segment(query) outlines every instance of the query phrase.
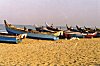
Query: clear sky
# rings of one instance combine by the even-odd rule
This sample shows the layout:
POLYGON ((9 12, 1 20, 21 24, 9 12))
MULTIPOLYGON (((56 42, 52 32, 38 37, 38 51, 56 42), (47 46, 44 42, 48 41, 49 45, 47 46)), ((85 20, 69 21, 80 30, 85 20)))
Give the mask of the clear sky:
POLYGON ((47 22, 50 24, 59 25, 64 25, 66 24, 71 25, 75 25, 77 24, 81 26, 87 25, 85 26, 100 26, 100 0, 0 0, 0 23, 3 23, 3 20, 6 19, 9 23, 16 24, 23 24, 34 25, 32 24, 44 25, 46 21, 47 22))

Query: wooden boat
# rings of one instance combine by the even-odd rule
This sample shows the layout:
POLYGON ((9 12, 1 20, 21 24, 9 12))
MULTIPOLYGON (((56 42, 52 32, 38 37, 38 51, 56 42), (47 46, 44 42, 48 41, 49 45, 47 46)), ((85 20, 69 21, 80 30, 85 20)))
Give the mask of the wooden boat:
POLYGON ((35 29, 40 32, 45 32, 54 33, 54 35, 59 37, 63 35, 63 31, 57 31, 49 30, 45 27, 41 26, 43 27, 39 27, 35 25, 35 29))
POLYGON ((51 40, 57 40, 60 39, 53 34, 55 33, 50 34, 52 33, 48 33, 46 32, 47 33, 36 31, 37 30, 28 29, 24 27, 24 29, 20 28, 16 28, 16 27, 12 25, 7 23, 5 19, 4 21, 5 25, 5 27, 8 33, 15 34, 25 34, 26 33, 28 38, 42 39, 51 40))
POLYGON ((56 31, 63 31, 61 29, 53 27, 53 23, 51 26, 46 23, 44 24, 46 24, 46 28, 49 30, 56 31))
POLYGON ((85 30, 89 33, 93 33, 97 30, 90 28, 86 28, 88 27, 84 26, 85 30))
POLYGON ((78 32, 85 33, 92 33, 96 32, 94 29, 90 28, 88 28, 84 26, 84 29, 83 29, 80 27, 76 25, 76 28, 80 31, 78 32))
POLYGON ((84 36, 79 32, 73 32, 69 30, 65 31, 64 32, 63 37, 69 39, 73 37, 80 38, 84 38, 84 36))
POLYGON ((40 32, 55 32, 51 30, 48 30, 46 27, 42 26, 40 27, 36 25, 34 25, 36 30, 40 32))
POLYGON ((97 34, 97 32, 93 32, 95 33, 82 33, 82 36, 83 34, 85 38, 92 38, 96 36, 97 34))
POLYGON ((22 42, 21 35, 15 34, 2 33, 0 33, 0 42, 4 42, 13 43, 18 43, 22 42))
POLYGON ((51 30, 58 33, 54 34, 57 35, 60 37, 64 36, 63 35, 63 30, 60 28, 61 29, 53 27, 53 25, 49 26, 46 22, 45 25, 46 23, 46 28, 49 30, 51 30))
POLYGON ((96 39, 98 37, 100 37, 100 28, 97 28, 95 25, 95 30, 97 33, 96 37, 95 35, 96 39))
POLYGON ((63 35, 65 38, 69 38, 69 39, 73 37, 80 38, 91 38, 96 36, 97 34, 97 32, 93 33, 87 33, 75 32, 69 31, 65 31, 63 35))
POLYGON ((82 33, 86 33, 86 31, 87 30, 83 29, 77 25, 76 26, 77 30, 82 33))
POLYGON ((69 30, 74 32, 78 32, 80 31, 74 28, 71 27, 73 26, 68 27, 67 23, 66 26, 67 30, 69 30))

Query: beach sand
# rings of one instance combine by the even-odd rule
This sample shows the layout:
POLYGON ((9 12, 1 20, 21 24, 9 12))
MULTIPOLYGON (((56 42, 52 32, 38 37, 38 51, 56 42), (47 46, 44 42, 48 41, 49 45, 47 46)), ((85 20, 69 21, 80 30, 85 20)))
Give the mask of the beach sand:
POLYGON ((55 41, 45 40, 28 39, 27 38, 23 40, 22 43, 17 44, 5 43, 0 43, 0 66, 100 66, 100 38, 85 39, 75 40, 65 40, 63 39, 55 41))

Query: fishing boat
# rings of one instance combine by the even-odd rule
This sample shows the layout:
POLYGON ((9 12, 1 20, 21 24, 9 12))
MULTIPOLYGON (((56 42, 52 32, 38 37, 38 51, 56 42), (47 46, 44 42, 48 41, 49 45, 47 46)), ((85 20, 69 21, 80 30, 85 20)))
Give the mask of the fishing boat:
POLYGON ((44 24, 46 24, 46 28, 53 31, 63 31, 61 29, 54 27, 53 28, 53 23, 51 26, 46 23, 44 24))
POLYGON ((63 35, 63 31, 56 31, 50 30, 45 27, 44 26, 40 27, 36 25, 34 25, 36 30, 40 32, 45 32, 54 33, 55 36, 61 37, 63 35))
POLYGON ((77 30, 82 33, 86 33, 86 30, 82 28, 77 25, 76 26, 77 30))
POLYGON ((97 32, 93 32, 95 33, 82 33, 82 36, 83 34, 85 38, 92 38, 96 36, 97 34, 97 32))
POLYGON ((80 38, 89 38, 96 37, 97 33, 98 32, 90 33, 85 33, 77 32, 73 32, 69 30, 66 31, 65 30, 63 35, 65 38, 69 38, 69 39, 73 37, 80 38))
POLYGON ((74 28, 71 26, 70 27, 66 24, 67 31, 68 30, 75 32, 79 32, 79 30, 74 28))
POLYGON ((47 33, 37 31, 35 30, 25 28, 27 27, 21 28, 16 28, 16 27, 12 25, 7 23, 5 19, 4 21, 5 25, 5 27, 8 33, 15 34, 25 34, 26 33, 28 38, 40 39, 53 40, 57 40, 60 39, 53 34, 55 33, 49 33, 45 32, 47 33))
POLYGON ((84 26, 85 30, 89 32, 87 33, 93 33, 97 30, 90 28, 86 28, 88 27, 84 26))
POLYGON ((100 37, 100 28, 97 28, 95 25, 95 30, 97 33, 96 37, 95 35, 96 39, 98 37, 100 37))
POLYGON ((36 25, 37 24, 34 25, 36 30, 40 32, 55 32, 51 30, 48 30, 46 27, 42 26, 41 27, 36 25))
POLYGON ((78 32, 85 33, 92 33, 96 32, 96 30, 91 28, 87 28, 85 25, 83 29, 80 27, 76 25, 76 28, 80 31, 78 32))
POLYGON ((18 43, 22 42, 21 35, 20 33, 20 35, 16 34, 12 34, 4 33, 0 33, 0 42, 4 42, 13 43, 18 43))
POLYGON ((44 24, 46 24, 46 28, 49 30, 51 30, 55 32, 57 32, 56 35, 58 34, 60 38, 61 37, 63 36, 63 31, 60 27, 60 29, 55 27, 53 27, 53 23, 51 26, 46 23, 44 24))
POLYGON ((75 32, 68 30, 66 31, 64 31, 63 37, 69 39, 73 37, 80 38, 84 38, 84 34, 83 36, 80 32, 75 32))

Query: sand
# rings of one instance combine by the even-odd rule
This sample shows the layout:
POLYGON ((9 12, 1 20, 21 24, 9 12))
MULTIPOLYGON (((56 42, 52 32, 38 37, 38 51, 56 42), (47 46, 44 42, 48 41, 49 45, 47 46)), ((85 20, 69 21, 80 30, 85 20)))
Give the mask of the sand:
POLYGON ((100 38, 95 38, 91 39, 87 39, 73 40, 65 40, 63 39, 55 41, 45 40, 28 39, 24 39, 22 43, 17 44, 5 43, 0 43, 0 66, 100 66, 100 38))

